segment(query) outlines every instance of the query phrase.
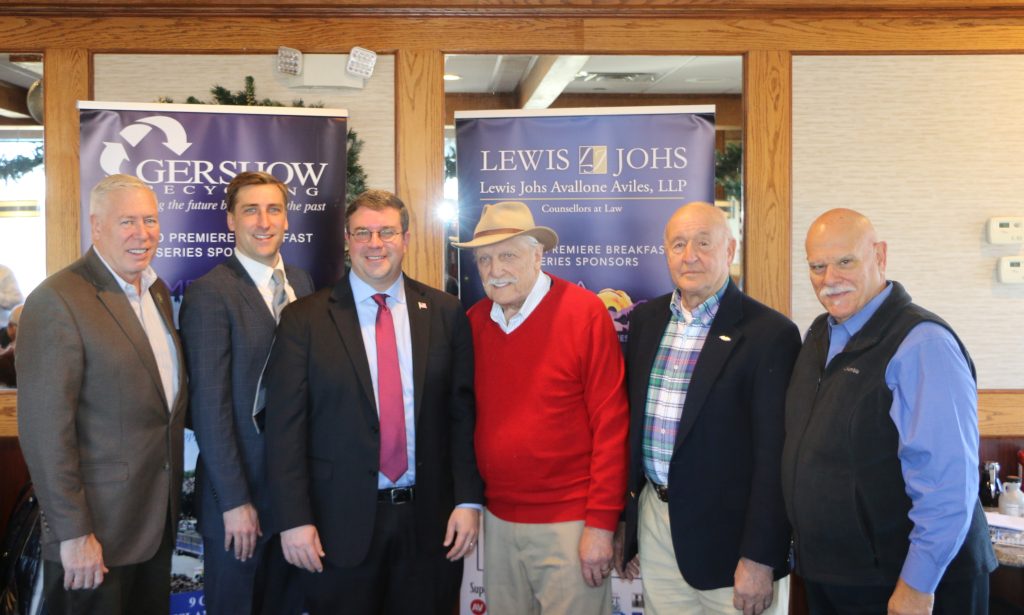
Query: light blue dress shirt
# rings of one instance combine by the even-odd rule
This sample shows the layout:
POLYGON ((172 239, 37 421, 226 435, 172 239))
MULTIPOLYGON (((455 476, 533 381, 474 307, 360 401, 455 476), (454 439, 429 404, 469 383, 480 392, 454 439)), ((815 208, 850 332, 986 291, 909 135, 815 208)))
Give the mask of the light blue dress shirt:
MULTIPOLYGON (((415 485, 415 437, 414 390, 411 337, 404 283, 404 275, 400 275, 396 282, 383 293, 388 295, 387 304, 393 318, 401 379, 407 444, 408 470, 394 483, 382 473, 378 473, 378 488, 406 487, 415 485)), ((363 341, 370 370, 375 400, 379 414, 379 399, 375 325, 378 307, 372 297, 379 292, 351 272, 348 277, 351 285, 363 341)))
MULTIPOLYGON (((969 366, 955 338, 947 329, 935 323, 925 322, 914 327, 903 341, 887 366, 884 378, 894 397, 889 413, 899 434, 898 454, 907 494, 913 502, 909 516, 914 525, 910 535, 910 546, 900 577, 915 590, 928 593, 934 592, 945 570, 961 547, 968 531, 977 498, 979 434, 977 416, 977 388, 969 366)), ((874 314, 893 289, 889 282, 884 290, 844 323, 838 324, 829 316, 830 340, 827 362, 837 355, 874 314)))

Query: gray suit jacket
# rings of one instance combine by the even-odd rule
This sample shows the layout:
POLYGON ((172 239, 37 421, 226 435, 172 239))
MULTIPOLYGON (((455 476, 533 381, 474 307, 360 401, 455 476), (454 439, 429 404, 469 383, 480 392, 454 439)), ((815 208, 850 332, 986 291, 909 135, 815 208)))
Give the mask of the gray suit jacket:
POLYGON ((17 363, 19 377, 18 418, 21 445, 43 512, 43 554, 46 559, 59 561, 59 541, 94 533, 102 546, 106 566, 120 566, 152 559, 160 544, 169 515, 176 520, 181 489, 184 422, 187 404, 183 352, 174 329, 167 285, 159 280, 149 289, 168 329, 172 332, 179 362, 179 393, 169 409, 155 359, 146 334, 119 285, 92 248, 81 259, 45 280, 28 298, 19 329, 17 363))
MULTIPOLYGON (((271 518, 265 484, 264 438, 256 430, 251 416, 258 380, 273 342, 276 323, 258 289, 238 259, 232 256, 192 283, 186 292, 179 315, 181 330, 189 370, 190 416, 200 449, 196 480, 196 512, 199 530, 206 536, 222 538, 224 530, 222 513, 246 503, 256 506, 265 540, 278 530, 271 518)), ((313 292, 311 277, 303 270, 285 265, 286 276, 298 299, 313 292)))

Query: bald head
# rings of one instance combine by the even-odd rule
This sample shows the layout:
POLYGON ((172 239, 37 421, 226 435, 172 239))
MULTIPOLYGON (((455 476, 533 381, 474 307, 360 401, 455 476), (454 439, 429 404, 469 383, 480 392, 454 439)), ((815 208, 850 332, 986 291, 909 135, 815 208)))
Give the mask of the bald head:
POLYGON ((706 228, 715 232, 722 233, 726 240, 733 239, 726 214, 719 208, 706 202, 695 201, 683 205, 673 213, 666 225, 665 232, 666 242, 670 231, 682 223, 692 223, 701 224, 706 228))
POLYGON ((874 227, 868 218, 855 210, 842 208, 838 208, 827 211, 819 216, 811 225, 808 231, 807 238, 808 242, 812 241, 812 236, 815 241, 826 240, 834 240, 842 237, 854 241, 869 241, 873 243, 878 240, 874 227))
POLYGON ((819 216, 810 226, 805 243, 811 283, 820 302, 837 322, 843 322, 858 312, 885 288, 886 243, 878 240, 876 231, 868 218, 856 211, 842 208, 830 210, 819 216))
POLYGON ((736 242, 732 235, 724 212, 709 203, 693 202, 680 207, 670 218, 665 229, 665 252, 670 275, 679 291, 683 305, 689 310, 693 310, 723 287, 729 276, 729 269, 735 253, 736 242))

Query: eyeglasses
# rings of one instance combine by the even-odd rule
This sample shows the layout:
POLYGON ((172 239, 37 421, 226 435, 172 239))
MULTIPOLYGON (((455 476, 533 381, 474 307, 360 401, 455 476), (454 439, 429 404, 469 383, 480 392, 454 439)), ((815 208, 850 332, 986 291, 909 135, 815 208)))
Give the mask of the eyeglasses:
POLYGON ((356 243, 367 243, 371 241, 374 234, 377 234, 382 242, 392 242, 400 233, 398 230, 390 227, 386 227, 376 231, 364 228, 360 228, 353 231, 349 231, 348 234, 356 243))

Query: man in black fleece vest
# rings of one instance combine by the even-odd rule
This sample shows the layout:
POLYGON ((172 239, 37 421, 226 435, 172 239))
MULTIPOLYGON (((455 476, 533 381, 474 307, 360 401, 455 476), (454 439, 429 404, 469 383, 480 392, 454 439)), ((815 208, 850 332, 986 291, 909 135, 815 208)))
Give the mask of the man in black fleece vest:
POLYGON ((886 244, 878 239, 869 219, 854 211, 836 208, 817 218, 807 234, 806 247, 811 284, 827 313, 818 317, 809 329, 787 393, 786 438, 783 454, 783 492, 793 529, 797 572, 806 579, 811 613, 970 614, 987 613, 988 573, 996 566, 977 493, 978 435, 975 373, 968 352, 950 327, 940 318, 914 304, 902 285, 885 279, 886 244))

